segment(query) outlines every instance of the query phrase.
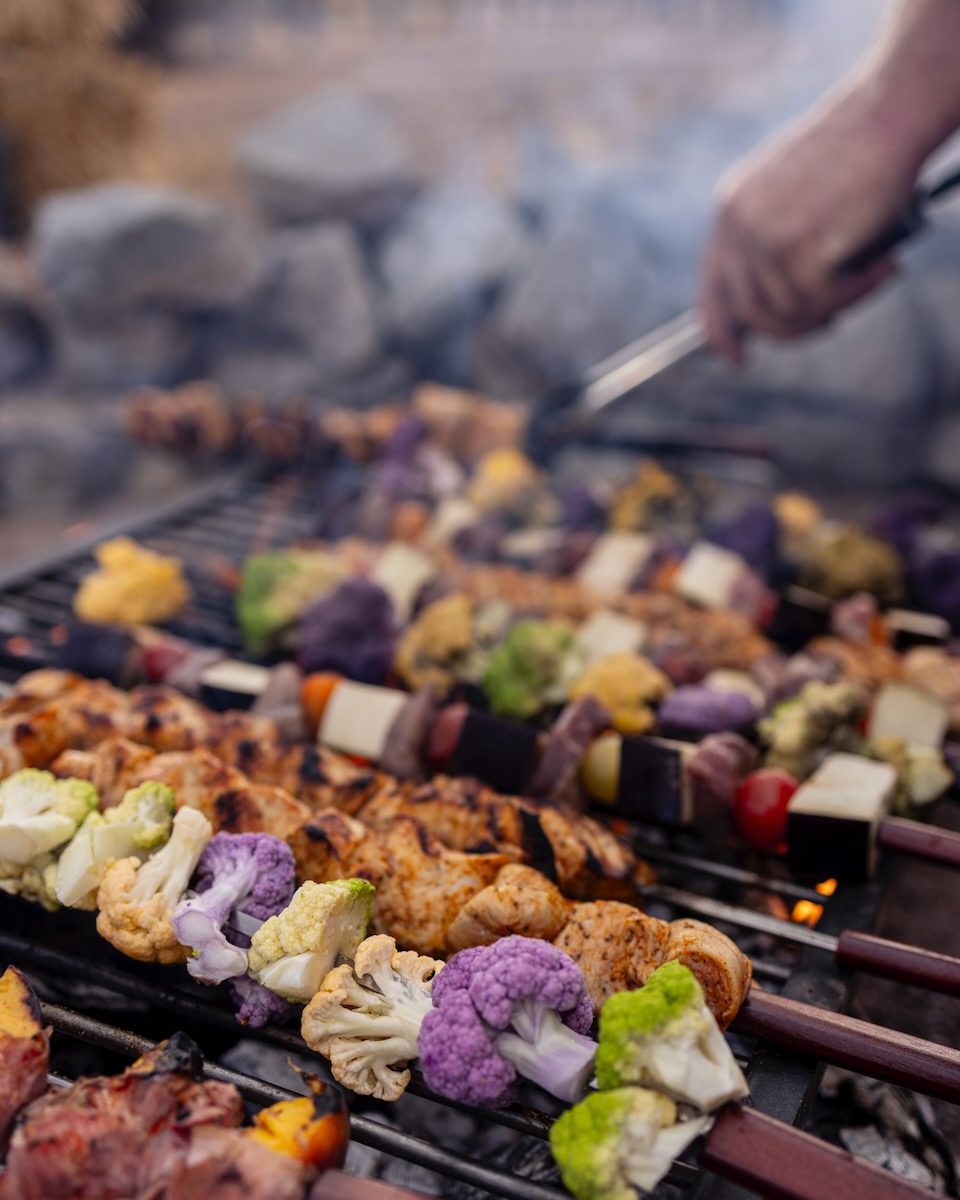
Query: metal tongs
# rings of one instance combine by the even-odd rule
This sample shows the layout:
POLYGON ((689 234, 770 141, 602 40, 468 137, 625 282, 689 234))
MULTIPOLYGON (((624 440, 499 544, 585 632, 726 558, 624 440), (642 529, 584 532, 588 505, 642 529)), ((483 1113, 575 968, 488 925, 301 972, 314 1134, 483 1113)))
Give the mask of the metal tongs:
MULTIPOLYGON (((586 370, 580 379, 552 393, 537 404, 531 417, 527 438, 530 451, 539 456, 563 441, 579 434, 622 399, 669 368, 705 348, 708 342, 702 317, 695 310, 688 310, 586 370)), ((868 246, 850 258, 841 268, 843 273, 861 270, 922 230, 926 225, 927 208, 931 202, 960 185, 960 171, 956 171, 933 185, 918 192, 909 207, 893 225, 868 246)))

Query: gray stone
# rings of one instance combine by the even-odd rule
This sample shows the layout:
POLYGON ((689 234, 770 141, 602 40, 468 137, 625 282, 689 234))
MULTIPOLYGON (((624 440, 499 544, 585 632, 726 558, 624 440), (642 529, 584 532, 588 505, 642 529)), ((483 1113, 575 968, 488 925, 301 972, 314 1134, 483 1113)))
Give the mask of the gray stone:
POLYGON ((418 188, 416 173, 407 147, 380 110, 362 98, 345 93, 325 92, 303 101, 271 117, 250 131, 240 144, 237 159, 257 203, 270 222, 283 223, 339 217, 366 227, 380 227, 397 215, 418 188))
POLYGON ((528 257, 529 239, 519 219, 508 206, 481 191, 456 185, 437 188, 421 197, 385 243, 380 260, 380 274, 385 288, 384 311, 389 330, 407 342, 424 342, 446 335, 450 330, 484 312, 497 289, 518 276, 528 257))
POLYGON ((81 391, 117 390, 140 385, 171 386, 204 373, 208 351, 208 332, 204 323, 190 317, 167 313, 131 312, 107 321, 81 321, 60 315, 55 318, 54 331, 57 374, 61 383, 81 391))
POLYGON ((653 251, 645 229, 634 213, 602 190, 571 202, 547 229, 543 243, 534 251, 530 268, 510 291, 495 317, 497 333, 514 352, 538 368, 548 380, 559 381, 579 373, 632 340, 671 314, 664 309, 653 251))
POLYGON ((226 329, 215 372, 220 382, 232 390, 262 389, 273 395, 286 394, 354 376, 372 365, 379 352, 380 341, 373 289, 356 236, 348 226, 333 223, 275 232, 267 241, 265 269, 256 292, 226 329))
POLYGON ((107 320, 136 308, 147 307, 190 312, 216 311, 230 308, 245 296, 255 279, 257 266, 253 244, 217 205, 176 189, 132 183, 110 183, 54 195, 40 206, 35 225, 33 247, 39 272, 59 309, 73 317, 88 320, 107 320))
POLYGON ((960 413, 950 413, 942 417, 930 427, 926 439, 923 467, 923 476, 934 482, 960 491, 960 413))

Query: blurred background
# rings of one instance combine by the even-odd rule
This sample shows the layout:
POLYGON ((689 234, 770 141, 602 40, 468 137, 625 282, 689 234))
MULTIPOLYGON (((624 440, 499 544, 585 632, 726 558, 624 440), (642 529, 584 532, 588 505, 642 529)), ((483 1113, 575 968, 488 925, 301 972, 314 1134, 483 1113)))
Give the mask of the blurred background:
MULTIPOLYGON (((131 447, 120 415, 132 388, 170 389, 204 379, 225 398, 362 408, 397 401, 426 379, 523 403, 691 304, 714 184, 724 169, 838 78, 867 43, 881 14, 872 0, 464 0, 3 0, 0 17, 0 557, 18 556, 68 525, 177 492, 206 469, 195 460, 131 447)), ((743 373, 704 358, 677 369, 621 407, 611 420, 629 432, 729 425, 763 437, 782 480, 822 491, 868 495, 911 484, 960 486, 960 207, 947 207, 907 256, 904 276, 826 335, 788 348, 757 344, 743 373)))

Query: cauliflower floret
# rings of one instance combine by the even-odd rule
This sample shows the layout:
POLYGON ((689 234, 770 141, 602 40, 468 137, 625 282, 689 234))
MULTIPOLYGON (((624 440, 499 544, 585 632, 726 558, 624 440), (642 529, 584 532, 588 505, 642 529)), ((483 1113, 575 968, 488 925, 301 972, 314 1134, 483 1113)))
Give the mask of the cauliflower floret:
POLYGON ((397 952, 395 940, 383 934, 367 938, 358 948, 353 966, 346 964, 331 971, 303 1013, 301 1032, 308 1046, 330 1059, 334 1079, 356 1093, 390 1101, 400 1098, 411 1078, 407 1063, 418 1056, 417 1042, 423 1018, 430 1009, 432 982, 444 962, 411 951, 397 952))
POLYGON ((164 847, 145 863, 134 857, 120 859, 107 868, 98 890, 97 929, 101 936, 124 954, 141 961, 182 962, 187 958, 187 949, 178 942, 171 923, 173 909, 185 891, 202 852, 213 832, 210 822, 196 809, 184 806, 174 816, 171 836, 164 847))
POLYGON ((589 666, 577 680, 570 691, 571 700, 591 695, 609 710, 616 729, 625 734, 643 734, 653 727, 655 718, 650 705, 664 698, 670 691, 672 686, 667 676, 641 655, 629 653, 618 653, 599 660, 589 666))

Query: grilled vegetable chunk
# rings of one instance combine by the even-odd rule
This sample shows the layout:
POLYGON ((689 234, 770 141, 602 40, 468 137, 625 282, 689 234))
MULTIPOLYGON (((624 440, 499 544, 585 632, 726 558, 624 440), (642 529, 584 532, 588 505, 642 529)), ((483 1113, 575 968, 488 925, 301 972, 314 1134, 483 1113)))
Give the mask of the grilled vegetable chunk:
POLYGON ((39 1004, 29 984, 17 968, 9 967, 0 978, 0 1151, 5 1145, 10 1125, 21 1108, 41 1094, 46 1089, 50 1033, 43 1027, 39 1004))

